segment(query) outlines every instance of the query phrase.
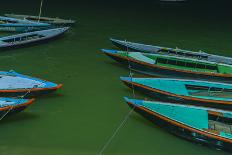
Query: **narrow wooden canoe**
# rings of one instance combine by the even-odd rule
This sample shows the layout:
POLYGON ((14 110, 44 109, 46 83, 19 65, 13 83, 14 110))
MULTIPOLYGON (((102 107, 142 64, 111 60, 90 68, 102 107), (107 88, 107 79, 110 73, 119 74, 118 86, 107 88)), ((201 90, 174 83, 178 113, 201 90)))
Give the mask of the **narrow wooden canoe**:
POLYGON ((173 134, 185 139, 201 144, 206 145, 212 148, 220 149, 232 152, 232 111, 227 111, 210 108, 206 108, 193 106, 189 106, 177 104, 161 102, 153 101, 148 101, 132 99, 125 98, 128 105, 135 111, 154 123, 159 126, 173 134))
POLYGON ((194 80, 174 79, 164 78, 137 78, 125 77, 121 77, 121 80, 129 87, 142 92, 150 96, 155 98, 155 99, 167 102, 175 102, 185 104, 191 104, 196 106, 213 107, 213 108, 228 109, 232 110, 232 84, 228 84, 215 82, 202 81, 194 80))
POLYGON ((32 22, 27 20, 23 20, 12 18, 0 16, 0 31, 9 31, 22 32, 26 32, 39 30, 46 29, 50 28, 50 24, 37 22, 32 22))
POLYGON ((21 99, 5 98, 0 98, 0 117, 1 119, 13 114, 17 113, 24 110, 26 108, 33 103, 34 99, 21 99))
POLYGON ((152 76, 170 77, 175 78, 185 78, 205 80, 215 81, 232 82, 232 66, 230 65, 211 62, 206 61, 180 57, 163 55, 157 54, 153 54, 137 52, 131 52, 112 50, 102 50, 105 54, 117 61, 136 71, 145 74, 152 76))
POLYGON ((33 43, 35 43, 43 41, 50 40, 57 37, 61 35, 69 29, 69 27, 65 27, 63 28, 59 28, 44 30, 30 32, 14 35, 3 37, 0 38, 0 48, 12 48, 16 47, 33 43))
POLYGON ((4 72, 6 71, 0 71, 0 96, 3 97, 32 97, 39 95, 48 94, 53 92, 60 88, 63 85, 61 84, 55 84, 55 83, 28 76, 20 74, 14 71, 4 72))
POLYGON ((133 51, 139 52, 150 53, 152 53, 166 55, 173 55, 181 57, 194 58, 199 60, 203 60, 213 62, 229 64, 232 64, 232 58, 230 57, 221 56, 212 54, 210 54, 203 52, 196 52, 188 50, 184 50, 176 48, 161 47, 161 46, 148 45, 144 44, 131 42, 120 40, 114 39, 110 39, 113 44, 123 50, 134 52, 133 51))
POLYGON ((23 20, 27 20, 36 22, 40 21, 41 22, 50 24, 60 26, 68 25, 72 25, 76 22, 74 20, 68 19, 70 20, 63 19, 56 17, 57 18, 45 17, 33 16, 29 15, 25 15, 11 14, 5 14, 6 17, 14 18, 23 20))

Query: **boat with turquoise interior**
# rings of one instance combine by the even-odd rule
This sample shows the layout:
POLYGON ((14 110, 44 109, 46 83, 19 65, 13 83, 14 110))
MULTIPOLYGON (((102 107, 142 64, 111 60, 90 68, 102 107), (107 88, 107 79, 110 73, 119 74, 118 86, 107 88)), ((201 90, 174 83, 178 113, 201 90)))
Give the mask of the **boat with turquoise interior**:
POLYGON ((211 147, 228 151, 232 152, 232 112, 230 111, 214 109, 215 108, 209 108, 186 105, 176 104, 164 102, 153 101, 149 101, 133 99, 125 98, 128 105, 135 111, 147 119, 151 121, 155 124, 175 135, 188 140, 211 147))
POLYGON ((153 53, 158 54, 169 55, 173 55, 181 57, 193 58, 197 59, 202 60, 213 62, 229 64, 232 64, 232 58, 230 57, 223 56, 211 54, 204 52, 201 51, 197 52, 192 51, 188 50, 185 50, 177 48, 162 47, 160 46, 150 45, 138 43, 127 41, 120 40, 111 38, 110 40, 114 45, 123 50, 135 52, 153 53))
POLYGON ((133 70, 147 75, 154 76, 166 77, 179 78, 186 78, 204 80, 215 81, 232 82, 232 65, 223 64, 219 63, 211 62, 203 60, 195 60, 197 59, 179 57, 166 55, 136 52, 132 52, 113 50, 107 50, 103 49, 102 51, 107 55, 122 64, 123 64, 133 70))
POLYGON ((125 77, 121 77, 122 82, 131 88, 137 90, 154 98, 157 100, 168 102, 172 102, 184 104, 189 104, 198 106, 211 107, 223 109, 228 109, 232 110, 232 84, 213 82, 195 80, 181 79, 159 78, 137 78, 125 77))
POLYGON ((2 119, 10 115, 15 114, 22 111, 26 108, 33 103, 34 99, 22 99, 18 98, 20 99, 14 98, 2 98, 1 96, 0 101, 0 118, 2 119))
POLYGON ((40 95, 48 94, 53 92, 62 87, 62 84, 58 84, 44 80, 37 78, 21 74, 14 71, 10 71, 8 72, 4 71, 0 71, 0 96, 3 97, 32 97, 40 95))
POLYGON ((36 22, 29 21, 27 20, 23 20, 12 18, 0 16, 0 31, 8 31, 12 32, 10 31, 17 32, 26 32, 39 30, 52 28, 51 27, 51 25, 46 23, 36 22))
POLYGON ((35 31, 31 32, 21 33, 19 34, 2 37, 0 37, 0 48, 2 49, 6 49, 18 47, 20 46, 32 44, 39 43, 54 39, 60 36, 66 32, 69 28, 70 27, 63 27, 61 28, 56 28, 52 29, 35 31))

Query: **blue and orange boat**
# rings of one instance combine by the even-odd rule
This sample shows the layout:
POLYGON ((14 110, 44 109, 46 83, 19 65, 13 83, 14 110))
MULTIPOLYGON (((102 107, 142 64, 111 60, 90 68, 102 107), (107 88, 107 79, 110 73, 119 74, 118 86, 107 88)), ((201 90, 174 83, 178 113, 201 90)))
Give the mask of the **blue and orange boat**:
POLYGON ((5 98, 0 98, 0 117, 1 119, 5 117, 22 111, 26 108, 33 103, 34 99, 21 99, 5 98))
POLYGON ((176 78, 185 78, 212 81, 228 82, 228 83, 232 81, 232 65, 218 63, 201 60, 194 59, 182 57, 155 54, 136 52, 132 52, 112 50, 102 50, 105 54, 120 63, 130 68, 130 69, 146 75, 163 77, 176 78))
POLYGON ((14 71, 7 72, 3 71, 0 71, 0 96, 5 97, 30 97, 39 95, 48 94, 53 92, 62 87, 62 84, 56 84, 52 82, 46 81, 41 79, 28 76, 20 74, 14 71))
POLYGON ((211 82, 195 80, 174 79, 164 78, 137 78, 125 77, 121 77, 121 80, 129 87, 139 91, 148 95, 158 100, 168 102, 172 102, 186 104, 191 104, 197 106, 211 107, 223 109, 232 109, 232 84, 221 83, 215 82, 211 82))
POLYGON ((0 16, 0 31, 4 31, 17 32, 26 32, 39 30, 51 28, 50 24, 38 22, 34 22, 26 20, 23 20, 12 18, 0 16))
POLYGON ((210 108, 199 107, 193 106, 161 102, 153 101, 148 101, 140 100, 125 98, 126 102, 132 109, 157 125, 173 134, 185 139, 191 141, 211 147, 218 149, 229 151, 232 152, 232 111, 221 110, 210 108))

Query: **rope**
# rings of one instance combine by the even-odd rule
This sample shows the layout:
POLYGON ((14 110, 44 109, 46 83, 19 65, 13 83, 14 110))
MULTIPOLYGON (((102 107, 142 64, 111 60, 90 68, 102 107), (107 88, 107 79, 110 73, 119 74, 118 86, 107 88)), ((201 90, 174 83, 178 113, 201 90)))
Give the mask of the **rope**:
POLYGON ((42 12, 43 0, 41 0, 40 6, 39 15, 38 22, 40 22, 41 14, 42 12))
MULTIPOLYGON (((36 87, 34 86, 33 88, 29 89, 28 90, 24 95, 18 96, 18 97, 22 99, 26 96, 32 91, 30 90, 36 87)), ((7 112, 3 115, 2 116, 0 119, 0 122, 13 108, 13 106, 9 106, 12 108, 9 108, 7 112)), ((39 86, 38 84, 37 88, 39 86)), ((40 85, 41 85, 41 84, 40 83, 40 85)))
POLYGON ((123 120, 116 129, 113 133, 112 135, 105 144, 102 148, 98 154, 98 155, 102 155, 102 154, 112 141, 120 130, 122 128, 129 118, 129 117, 133 111, 134 109, 133 107, 127 114, 123 120))
POLYGON ((127 41, 125 40, 127 47, 126 45, 127 49, 127 53, 128 63, 129 73, 129 77, 130 77, 132 81, 132 85, 130 86, 132 86, 132 90, 133 96, 135 99, 135 94, 133 82, 133 75, 131 66, 129 58, 129 46, 127 41))
POLYGON ((0 122, 13 108, 13 106, 10 107, 12 108, 9 108, 7 112, 3 115, 2 116, 0 119, 0 122))
MULTIPOLYGON (((10 106, 10 107, 5 114, 1 116, 0 121, 12 110, 14 106, 10 106)), ((27 91, 25 94, 20 97, 22 100, 28 93, 29 92, 31 91, 27 91)), ((19 100, 20 100, 21 99, 19 99, 19 100)))
MULTIPOLYGON (((113 140, 122 127, 124 126, 127 121, 128 121, 129 117, 133 111, 134 110, 134 106, 126 115, 123 120, 115 130, 112 135, 104 145, 98 154, 98 155, 102 155, 102 154, 110 144, 113 140)), ((133 75, 130 63, 129 56, 129 50, 127 45, 127 51, 128 63, 129 73, 129 77, 132 79, 133 77, 133 75)), ((133 82, 132 80, 132 86, 133 97, 135 98, 135 94, 133 82)))

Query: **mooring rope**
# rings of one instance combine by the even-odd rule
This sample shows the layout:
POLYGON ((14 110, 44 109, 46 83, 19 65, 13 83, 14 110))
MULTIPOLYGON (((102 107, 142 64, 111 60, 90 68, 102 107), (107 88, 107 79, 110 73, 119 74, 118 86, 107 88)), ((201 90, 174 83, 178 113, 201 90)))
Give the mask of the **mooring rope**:
POLYGON ((0 121, 13 109, 13 105, 12 107, 11 105, 7 112, 3 115, 2 116, 0 119, 0 121))
POLYGON ((39 23, 40 21, 42 11, 43 1, 44 0, 41 0, 39 13, 38 20, 39 23))
MULTIPOLYGON (((102 154, 110 144, 113 140, 122 127, 123 127, 128 120, 130 116, 134 109, 134 107, 131 108, 131 109, 126 115, 122 121, 119 125, 115 130, 112 135, 104 145, 98 154, 98 155, 102 155, 102 154)), ((129 76, 131 79, 132 81, 133 79, 132 80, 133 76, 133 75, 130 63, 129 57, 129 53, 128 44, 127 46, 127 50, 128 64, 129 72, 129 76)), ((133 97, 135 97, 135 93, 133 84, 132 82, 132 87, 133 97)))
POLYGON ((131 66, 129 58, 129 46, 127 41, 125 40, 127 47, 126 45, 127 51, 128 64, 129 72, 129 77, 131 78, 131 82, 133 83, 131 83, 133 96, 135 99, 135 94, 133 82, 133 75, 131 66))
MULTIPOLYGON (((19 100, 24 98, 26 96, 32 91, 30 90, 36 87, 34 86, 33 88, 27 89, 28 91, 24 94, 20 96, 18 96, 19 100)), ((12 108, 9 108, 7 112, 3 115, 1 116, 0 121, 12 110, 14 106, 9 106, 12 108)), ((42 83, 37 86, 37 87, 42 84, 42 83)))
POLYGON ((116 129, 113 133, 112 135, 105 144, 102 148, 98 154, 98 155, 102 155, 102 154, 112 141, 120 130, 125 124, 129 118, 129 117, 133 111, 133 107, 127 114, 124 118, 123 120, 116 129))

